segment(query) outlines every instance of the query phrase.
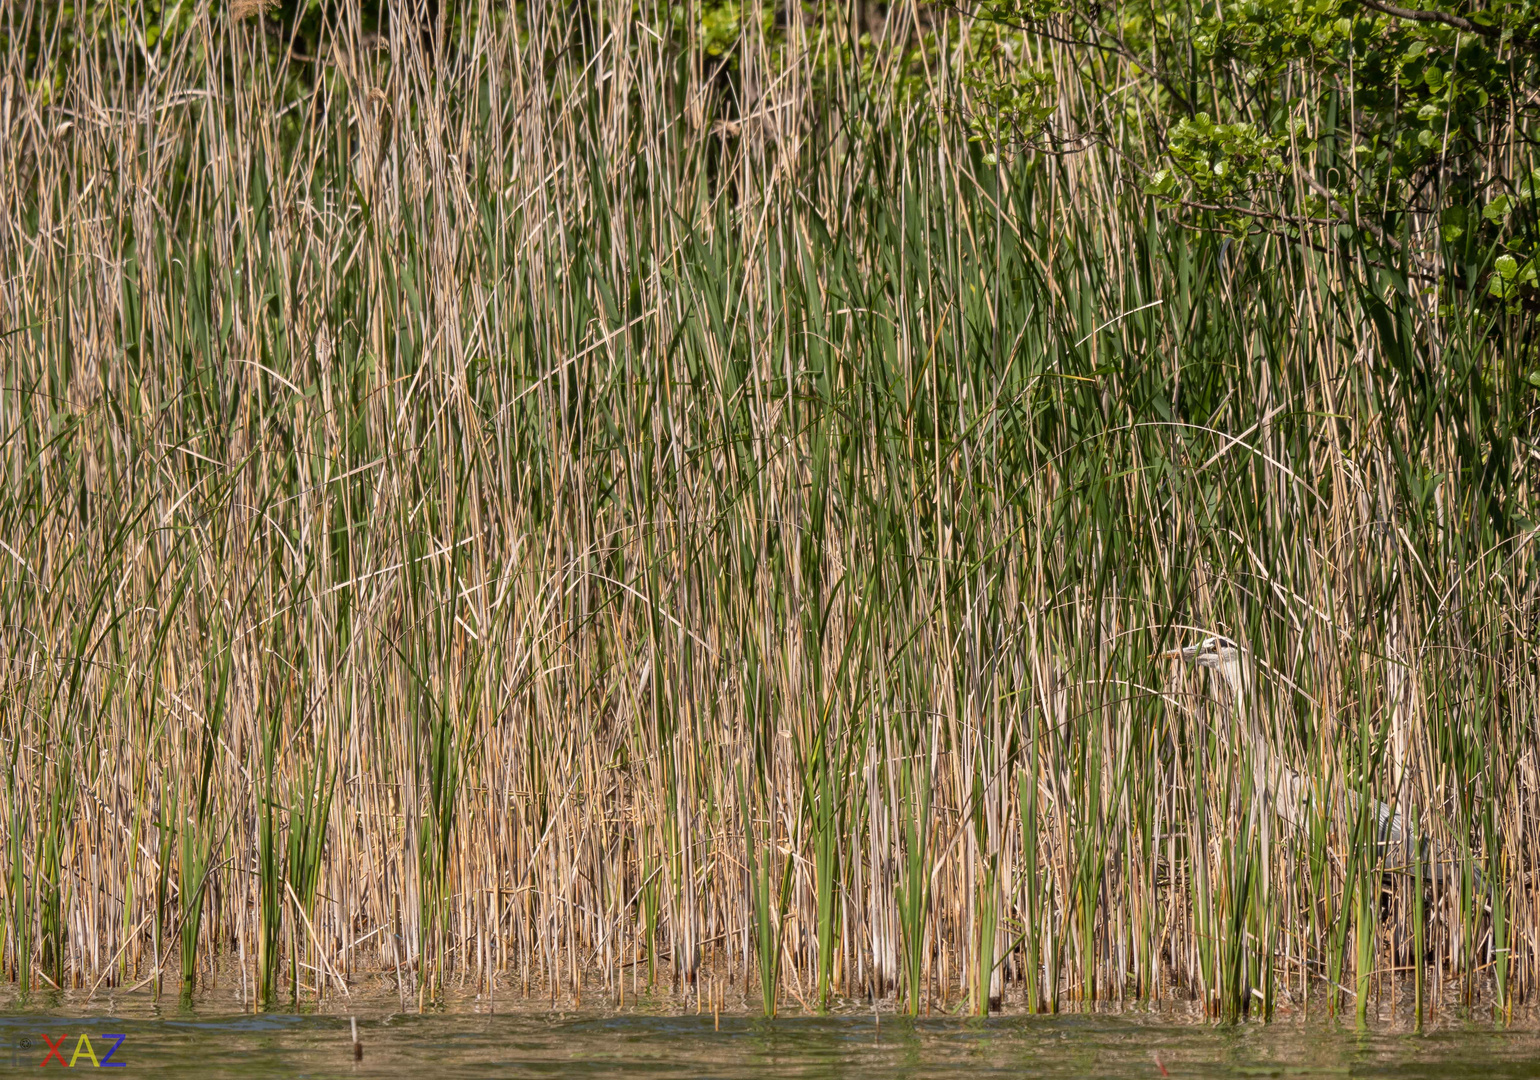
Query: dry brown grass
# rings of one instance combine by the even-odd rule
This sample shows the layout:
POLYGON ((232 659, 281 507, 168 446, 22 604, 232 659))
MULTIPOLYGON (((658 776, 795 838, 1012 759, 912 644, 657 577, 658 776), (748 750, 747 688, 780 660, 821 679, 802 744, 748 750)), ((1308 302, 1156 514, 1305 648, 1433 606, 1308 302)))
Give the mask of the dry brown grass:
POLYGON ((229 14, 231 19, 238 20, 265 14, 275 6, 277 0, 231 0, 229 7, 229 14))
POLYGON ((414 34, 376 52, 345 5, 315 75, 208 7, 143 63, 99 38, 46 94, 4 59, 0 173, 3 345, 0 637, 5 643, 4 960, 14 978, 104 989, 234 962, 249 993, 340 994, 359 972, 387 972, 413 1002, 453 983, 591 1002, 628 1000, 652 980, 740 999, 772 956, 787 999, 896 994, 914 1009, 1191 994, 1225 1011, 1340 983, 1366 1000, 1428 963, 1429 1000, 1534 992, 1539 961, 1534 531, 1492 510, 1532 505, 1532 469, 1520 451, 1473 475, 1464 405, 1520 401, 1502 333, 1465 332, 1344 265, 1269 241, 1231 247, 1154 219, 1115 154, 1023 162, 1004 203, 938 105, 862 96, 820 60, 830 27, 793 25, 786 60, 746 33, 733 103, 698 53, 674 54, 625 5, 589 24, 535 13, 524 38, 489 17, 463 25, 430 66, 414 34), (1147 658, 1208 628, 1243 639, 1266 666, 1258 690, 1278 750, 1323 786, 1394 802, 1490 890, 1444 883, 1425 895, 1365 857, 1365 823, 1324 808, 1307 831, 1287 832, 1259 806, 1212 688, 1147 658), (1441 367, 1488 383, 1435 400, 1418 381, 1441 367))

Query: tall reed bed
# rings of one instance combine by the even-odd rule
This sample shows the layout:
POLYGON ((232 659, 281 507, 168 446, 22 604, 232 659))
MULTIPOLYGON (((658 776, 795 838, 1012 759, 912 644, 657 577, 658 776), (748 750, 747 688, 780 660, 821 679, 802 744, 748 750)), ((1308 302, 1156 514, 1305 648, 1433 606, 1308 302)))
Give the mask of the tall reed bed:
MULTIPOLYGON (((766 1010, 870 998, 913 1013, 1184 997, 1229 1017, 1307 1000, 1341 1010, 1412 994, 1418 1006, 1529 1000, 1540 977, 1535 534, 1533 332, 1526 315, 1447 310, 1417 281, 1320 245, 1188 228, 1152 199, 1116 145, 986 160, 959 120, 958 23, 900 4, 879 24, 790 13, 746 23, 726 57, 658 9, 628 3, 472 9, 424 34, 401 13, 382 37, 339 4, 309 53, 208 3, 184 5, 175 34, 136 4, 49 23, 40 7, 9 6, 6 33, 64 51, 47 79, 15 48, 0 71, 3 345, 0 517, 4 875, 0 959, 22 989, 235 983, 252 1002, 344 994, 379 972, 411 1003, 463 989, 619 1004, 655 986, 766 1010), (1154 656, 1213 631, 1244 643, 1273 747, 1325 792, 1302 827, 1286 829, 1254 786, 1221 686, 1154 656), (1432 882, 1375 854, 1370 798, 1390 804, 1459 871, 1432 882)), ((1053 42, 1036 42, 1068 123, 1107 120, 1053 42)))

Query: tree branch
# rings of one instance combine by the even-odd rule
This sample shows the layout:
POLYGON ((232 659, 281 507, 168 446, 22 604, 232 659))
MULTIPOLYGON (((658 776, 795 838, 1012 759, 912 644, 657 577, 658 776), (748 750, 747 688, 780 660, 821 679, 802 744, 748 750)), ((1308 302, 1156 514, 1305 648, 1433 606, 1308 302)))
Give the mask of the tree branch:
POLYGON ((1479 25, 1461 16, 1445 12, 1403 8, 1380 0, 1359 0, 1364 6, 1398 18, 1427 23, 1443 24, 1462 31, 1476 33, 1486 36, 1497 36, 1502 32, 1498 28, 1479 25))

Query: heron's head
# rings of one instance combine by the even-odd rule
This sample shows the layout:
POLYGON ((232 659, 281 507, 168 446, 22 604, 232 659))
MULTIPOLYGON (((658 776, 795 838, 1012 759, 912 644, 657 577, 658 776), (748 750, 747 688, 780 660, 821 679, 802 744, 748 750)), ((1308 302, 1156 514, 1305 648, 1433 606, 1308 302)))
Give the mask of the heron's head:
POLYGON ((1168 651, 1162 655, 1168 659, 1180 659, 1187 663, 1214 669, 1224 668, 1238 661, 1241 651, 1233 641, 1225 637, 1216 635, 1206 637, 1196 644, 1182 649, 1168 651))

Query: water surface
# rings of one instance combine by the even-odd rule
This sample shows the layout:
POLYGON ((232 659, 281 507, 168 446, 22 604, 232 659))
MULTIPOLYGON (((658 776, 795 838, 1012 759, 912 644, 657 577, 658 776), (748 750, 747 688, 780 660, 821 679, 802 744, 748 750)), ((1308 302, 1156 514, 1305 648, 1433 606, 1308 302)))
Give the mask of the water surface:
POLYGON ((1533 1019, 1504 1028, 1481 1019, 1444 1018, 1419 1034, 1393 1022, 1357 1031, 1349 1024, 1311 1018, 1220 1027, 1176 1010, 1051 1016, 1009 1015, 982 1020, 935 1017, 913 1021, 885 1015, 788 1016, 772 1021, 741 1015, 669 1015, 654 1009, 568 1013, 486 1011, 478 1005, 420 1014, 395 1012, 395 1000, 342 1003, 344 1011, 244 1013, 216 1001, 186 1009, 147 1002, 75 1005, 60 997, 0 1011, 0 1074, 34 1069, 54 1045, 79 1068, 90 1066, 88 1048, 103 1058, 114 1044, 105 1035, 123 1036, 106 1068, 121 1062, 132 1073, 209 1077, 520 1077, 677 1076, 756 1080, 784 1077, 1277 1077, 1496 1078, 1540 1076, 1540 1031, 1533 1019), (347 1011, 357 1013, 365 1058, 353 1061, 347 1011))

